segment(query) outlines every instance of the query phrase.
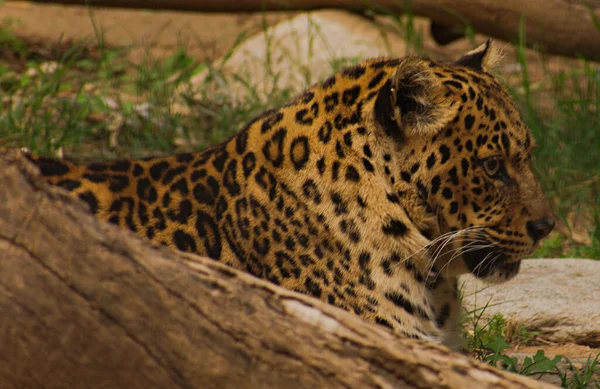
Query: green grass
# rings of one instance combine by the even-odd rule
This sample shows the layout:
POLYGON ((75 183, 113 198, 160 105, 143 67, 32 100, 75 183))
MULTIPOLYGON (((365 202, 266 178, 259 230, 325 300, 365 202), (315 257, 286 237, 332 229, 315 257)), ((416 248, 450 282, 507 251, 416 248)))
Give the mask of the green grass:
POLYGON ((535 255, 547 255, 549 251, 553 251, 557 257, 578 256, 600 259, 600 152, 600 136, 596 130, 600 125, 600 66, 582 60, 580 65, 555 73, 546 70, 545 85, 532 85, 529 80, 529 67, 526 59, 524 27, 521 27, 520 39, 516 47, 517 57, 522 71, 520 89, 513 89, 513 93, 520 104, 526 122, 533 132, 538 145, 534 153, 535 170, 548 196, 553 200, 555 212, 569 231, 569 234, 548 240, 535 255), (585 230, 591 240, 589 244, 577 244, 572 239, 572 227, 585 230), (571 214, 581 215, 581 226, 574 226, 569 223, 567 217, 571 214), (563 250, 557 251, 556 239, 562 243, 563 250))
POLYGON ((522 325, 512 328, 501 314, 485 315, 485 311, 490 307, 489 303, 464 312, 462 318, 463 336, 464 342, 463 351, 479 360, 501 369, 538 379, 546 375, 551 375, 559 378, 552 381, 560 384, 562 388, 575 389, 600 389, 600 354, 589 356, 585 365, 580 368, 576 367, 567 357, 560 355, 549 357, 540 347, 534 355, 525 356, 520 361, 516 356, 511 356, 506 352, 513 345, 536 345, 536 338, 540 333, 532 330, 522 325))

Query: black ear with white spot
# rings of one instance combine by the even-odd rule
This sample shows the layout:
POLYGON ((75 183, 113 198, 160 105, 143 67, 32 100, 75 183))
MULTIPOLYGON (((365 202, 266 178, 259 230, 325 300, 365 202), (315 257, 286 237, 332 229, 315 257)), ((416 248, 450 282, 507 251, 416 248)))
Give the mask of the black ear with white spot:
POLYGON ((415 136, 439 133, 456 114, 457 108, 445 94, 446 91, 441 81, 433 72, 428 61, 416 58, 406 58, 400 64, 394 73, 380 90, 375 105, 375 117, 386 133, 400 140, 415 136))
POLYGON ((501 55, 498 49, 492 43, 491 39, 488 39, 485 43, 464 55, 455 64, 471 68, 478 71, 488 72, 494 68, 501 58, 501 55))

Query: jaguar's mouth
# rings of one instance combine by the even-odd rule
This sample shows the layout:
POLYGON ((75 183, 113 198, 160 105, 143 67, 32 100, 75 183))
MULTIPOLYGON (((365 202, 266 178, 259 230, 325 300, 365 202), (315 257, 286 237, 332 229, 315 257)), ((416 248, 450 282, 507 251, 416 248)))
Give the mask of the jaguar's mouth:
POLYGON ((519 270, 521 261, 508 262, 508 257, 498 249, 492 246, 488 246, 476 250, 466 249, 463 255, 463 259, 470 272, 476 277, 492 283, 500 283, 508 280, 515 276, 519 270))

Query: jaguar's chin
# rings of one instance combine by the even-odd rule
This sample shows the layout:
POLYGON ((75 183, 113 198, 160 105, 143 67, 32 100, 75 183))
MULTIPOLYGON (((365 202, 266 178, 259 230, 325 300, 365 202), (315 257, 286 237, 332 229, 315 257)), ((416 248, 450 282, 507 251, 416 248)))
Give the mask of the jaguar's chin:
POLYGON ((514 261, 508 262, 508 257, 498 249, 493 247, 487 247, 472 251, 467 249, 463 255, 463 259, 470 272, 476 277, 490 283, 502 283, 509 280, 518 274, 521 261, 514 261))

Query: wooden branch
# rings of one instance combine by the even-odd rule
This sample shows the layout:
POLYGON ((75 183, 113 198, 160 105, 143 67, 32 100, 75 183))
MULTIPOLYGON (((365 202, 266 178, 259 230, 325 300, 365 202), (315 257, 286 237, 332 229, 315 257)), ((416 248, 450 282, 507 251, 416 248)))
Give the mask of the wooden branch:
POLYGON ((514 43, 518 40, 521 27, 521 18, 524 17, 526 44, 530 46, 539 46, 551 53, 572 56, 583 56, 591 60, 600 60, 600 24, 600 0, 476 0, 414 0, 410 1, 384 0, 245 0, 232 1, 212 0, 150 0, 146 1, 132 0, 33 0, 42 3, 56 3, 115 7, 165 9, 207 12, 258 12, 268 10, 306 10, 326 8, 339 8, 359 11, 367 9, 398 13, 410 11, 416 15, 431 18, 438 30, 440 26, 460 26, 471 25, 477 32, 514 43))
POLYGON ((40 183, 37 170, 16 151, 0 151, 0 158, 0 347, 0 388, 347 388, 549 388, 549 385, 497 370, 461 355, 451 353, 442 347, 397 337, 381 327, 365 323, 355 316, 311 298, 288 291, 210 260, 162 248, 93 218, 82 203, 60 189, 40 183))

